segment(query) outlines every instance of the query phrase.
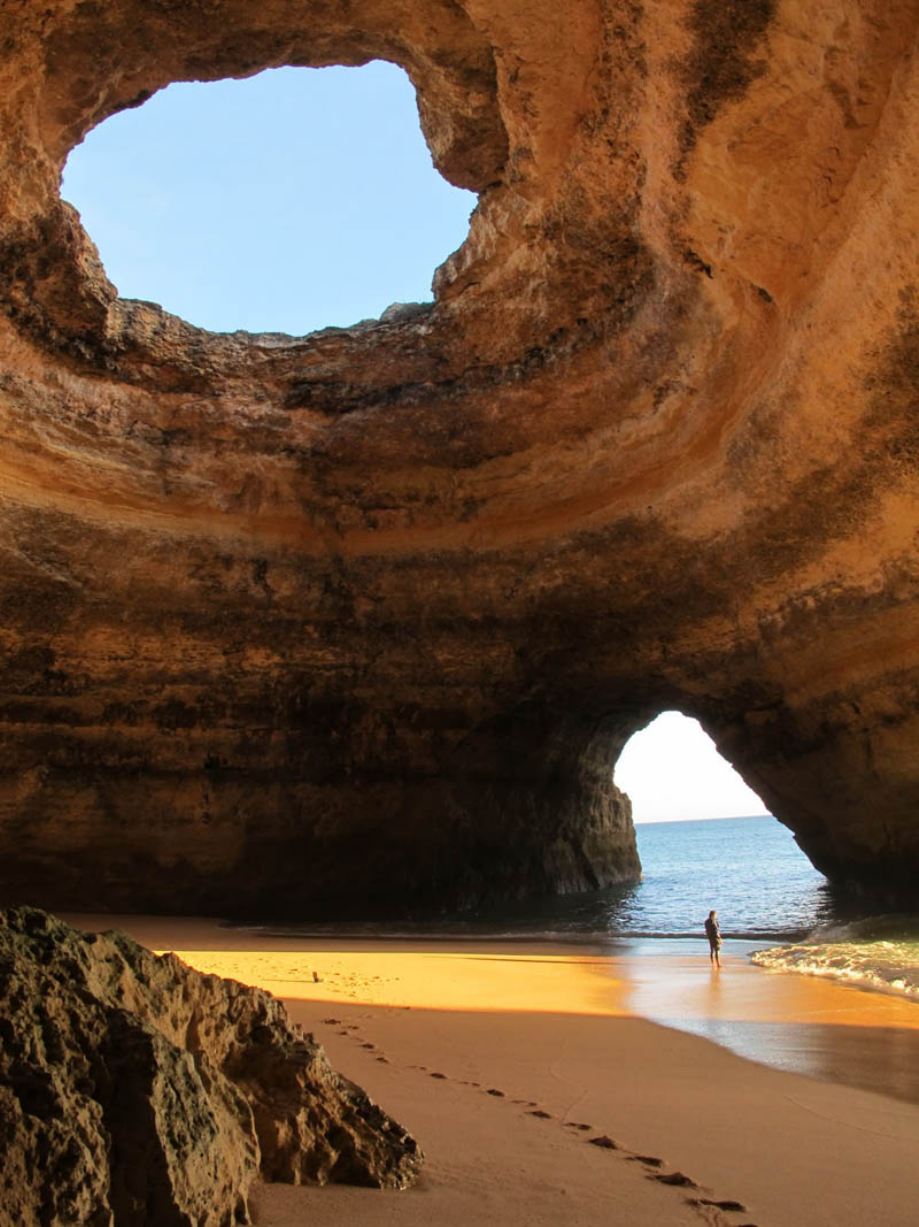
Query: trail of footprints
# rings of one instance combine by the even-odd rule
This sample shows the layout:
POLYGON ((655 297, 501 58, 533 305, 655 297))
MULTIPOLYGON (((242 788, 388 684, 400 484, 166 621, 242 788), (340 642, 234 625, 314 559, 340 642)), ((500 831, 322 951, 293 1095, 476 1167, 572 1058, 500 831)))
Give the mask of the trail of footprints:
MULTIPOLYGON (((584 1137, 583 1141, 600 1149, 618 1152, 625 1160, 639 1164, 645 1169, 645 1178, 664 1185, 688 1191, 684 1199, 712 1227, 757 1227, 753 1222, 741 1222, 737 1216, 747 1214, 747 1208, 738 1200, 705 1196, 709 1191, 681 1171, 663 1171, 666 1162, 660 1157, 632 1152, 622 1147, 606 1134, 594 1133, 594 1126, 587 1122, 561 1121, 560 1126, 570 1131, 573 1139, 579 1134, 593 1133, 591 1137, 584 1137)), ((334 1018, 321 1019, 323 1025, 338 1028, 337 1034, 352 1039, 363 1049, 374 1055, 377 1062, 389 1064, 389 1059, 375 1044, 362 1038, 359 1024, 343 1022, 334 1018)), ((484 1087, 480 1082, 450 1078, 448 1074, 419 1065, 409 1065, 408 1068, 438 1081, 452 1081, 497 1099, 507 1099, 504 1091, 494 1087, 484 1087)), ((509 1103, 523 1109, 526 1115, 545 1121, 556 1120, 553 1114, 541 1108, 536 1100, 510 1099, 509 1103)))

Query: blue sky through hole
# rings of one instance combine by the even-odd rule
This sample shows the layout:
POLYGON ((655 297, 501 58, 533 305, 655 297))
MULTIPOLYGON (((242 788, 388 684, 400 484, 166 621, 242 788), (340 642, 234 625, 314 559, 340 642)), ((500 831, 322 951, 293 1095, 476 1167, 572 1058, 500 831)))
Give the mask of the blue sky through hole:
POLYGON ((616 784, 631 797, 635 822, 647 822, 765 815, 767 811, 763 803, 717 750, 712 740, 697 721, 672 710, 663 713, 628 742, 616 766, 614 777, 616 784))
POLYGON ((217 331, 280 331, 297 335, 330 325, 345 326, 380 314, 390 303, 430 300, 433 270, 464 241, 476 195, 450 186, 434 168, 419 125, 414 89, 403 70, 378 60, 362 68, 275 69, 245 80, 172 84, 137 109, 121 112, 98 126, 71 154, 63 176, 62 195, 76 206, 121 297, 150 299, 194 324, 217 331))

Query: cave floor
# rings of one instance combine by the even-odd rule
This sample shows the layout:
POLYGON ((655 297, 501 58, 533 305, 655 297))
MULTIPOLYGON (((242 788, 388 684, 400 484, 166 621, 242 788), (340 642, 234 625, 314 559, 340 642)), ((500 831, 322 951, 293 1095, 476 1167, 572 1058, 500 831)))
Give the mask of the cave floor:
POLYGON ((913 1159, 919 1139, 919 1105, 839 1080, 895 1085, 917 1066, 919 1011, 914 1004, 804 978, 763 974, 729 953, 718 981, 701 958, 655 961, 638 955, 610 957, 568 946, 291 939, 230 929, 202 919, 69 917, 88 928, 120 926, 156 950, 173 949, 199 969, 259 984, 284 998, 293 1017, 322 1041, 335 1067, 361 1085, 420 1140, 428 1159, 418 1187, 398 1194, 342 1187, 321 1189, 264 1186, 253 1197, 263 1227, 335 1224, 588 1224, 621 1220, 633 1224, 754 1223, 759 1227, 842 1227, 876 1221, 892 1227, 914 1223, 916 1185, 913 1159), (749 1059, 751 1055, 787 1064, 785 1070, 749 1059))

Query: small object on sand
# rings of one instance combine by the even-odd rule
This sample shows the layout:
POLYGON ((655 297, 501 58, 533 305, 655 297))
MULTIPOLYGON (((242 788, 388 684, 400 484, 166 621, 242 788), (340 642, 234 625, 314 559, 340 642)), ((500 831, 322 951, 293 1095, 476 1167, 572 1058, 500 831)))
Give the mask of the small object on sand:
POLYGON ((618 1148, 617 1144, 607 1135, 602 1135, 588 1139, 589 1144, 602 1148, 614 1150, 618 1148))
POLYGON ((314 970, 312 973, 312 978, 314 983, 320 983, 320 978, 317 972, 314 970))
POLYGON ((486 1093, 492 1096, 499 1097, 505 1097, 505 1093, 503 1091, 493 1088, 491 1088, 486 1091, 486 1093))
POLYGON ((541 1109, 537 1109, 535 1110, 531 1110, 526 1114, 543 1119, 551 1119, 551 1114, 541 1109))
POLYGON ((682 1172, 677 1171, 672 1173, 658 1174, 649 1175, 647 1178, 670 1186, 687 1187, 697 1188, 698 1186, 694 1180, 682 1172))

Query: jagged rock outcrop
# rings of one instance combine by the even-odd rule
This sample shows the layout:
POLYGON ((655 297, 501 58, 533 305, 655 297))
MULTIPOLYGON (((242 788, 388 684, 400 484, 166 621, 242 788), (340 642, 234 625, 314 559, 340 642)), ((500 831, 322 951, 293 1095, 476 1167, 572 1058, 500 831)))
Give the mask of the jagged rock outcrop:
POLYGON ((916 582, 916 0, 357 0, 346 6, 291 0, 116 0, 106 3, 6 4, 0 14, 0 433, 0 887, 9 898, 76 907, 367 913, 601 885, 638 873, 629 813, 609 774, 626 737, 664 707, 697 715, 738 769, 833 878, 914 897, 919 874, 916 582), (57 186, 64 156, 92 125, 173 80, 249 74, 267 65, 355 64, 376 55, 404 65, 416 85, 423 127, 439 169, 480 194, 468 240, 437 272, 433 307, 307 338, 208 335, 147 304, 120 301, 57 186))
POLYGON ((173 955, 155 956, 121 933, 81 933, 41 911, 24 908, 0 912, 0 1226, 13 1227, 65 1224, 125 1227, 221 1227, 250 1222, 246 1197, 254 1178, 293 1183, 342 1182, 399 1189, 413 1182, 422 1158, 415 1142, 356 1086, 330 1069, 321 1047, 291 1023, 281 1003, 263 991, 193 971, 173 955))

